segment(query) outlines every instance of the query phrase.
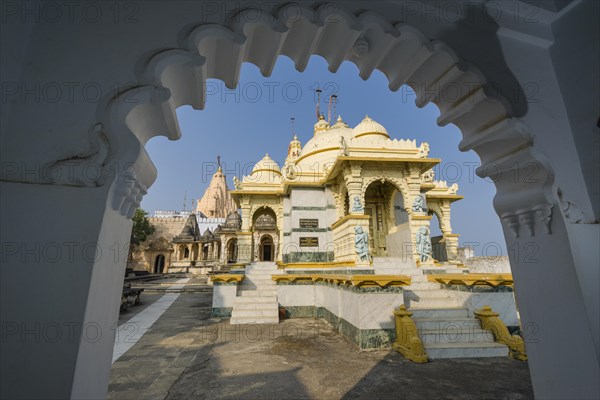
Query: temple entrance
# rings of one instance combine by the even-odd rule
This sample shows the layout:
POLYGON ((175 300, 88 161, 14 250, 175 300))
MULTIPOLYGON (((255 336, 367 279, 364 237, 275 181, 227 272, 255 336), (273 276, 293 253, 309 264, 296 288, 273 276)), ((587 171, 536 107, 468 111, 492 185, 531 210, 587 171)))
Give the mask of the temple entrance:
POLYGON ((154 266, 154 273, 158 274, 162 274, 164 272, 165 260, 165 256, 161 254, 160 254, 156 256, 154 266))
POLYGON ((260 261, 274 261, 274 244, 273 239, 270 235, 266 235, 261 238, 259 249, 259 257, 260 261))
POLYGON ((227 262, 229 263, 233 263, 237 262, 237 239, 232 239, 228 242, 227 249, 227 262))
POLYGON ((262 207, 254 213, 252 229, 253 229, 253 257, 254 261, 275 261, 278 251, 277 249, 279 244, 279 235, 277 227, 277 218, 275 213, 270 207, 262 207))
POLYGON ((381 183, 379 180, 370 184, 365 193, 365 214, 369 216, 369 243, 372 256, 387 256, 386 245, 386 237, 389 233, 389 229, 395 224, 395 219, 394 215, 390 213, 390 204, 393 199, 393 194, 397 191, 396 187, 388 182, 381 183))

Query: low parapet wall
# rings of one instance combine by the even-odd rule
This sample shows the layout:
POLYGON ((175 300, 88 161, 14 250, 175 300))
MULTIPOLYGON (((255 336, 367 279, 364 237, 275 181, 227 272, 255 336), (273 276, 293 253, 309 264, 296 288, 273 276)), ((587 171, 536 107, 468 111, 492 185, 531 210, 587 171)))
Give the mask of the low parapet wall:
POLYGON ((362 349, 390 347, 395 337, 395 326, 393 310, 404 303, 403 290, 401 286, 380 287, 376 286, 356 286, 341 284, 337 284, 333 281, 301 282, 279 281, 277 287, 277 292, 279 304, 285 311, 286 317, 291 318, 313 317, 326 319, 342 336, 362 349))

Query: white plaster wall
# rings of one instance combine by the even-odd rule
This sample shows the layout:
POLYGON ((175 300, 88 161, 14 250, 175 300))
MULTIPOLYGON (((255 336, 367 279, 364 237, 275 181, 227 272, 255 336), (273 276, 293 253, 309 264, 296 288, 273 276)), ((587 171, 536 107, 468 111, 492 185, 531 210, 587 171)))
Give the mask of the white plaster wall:
POLYGON ((393 310, 403 304, 403 293, 359 293, 324 285, 278 285, 278 301, 283 306, 309 306, 324 307, 336 316, 344 319, 360 329, 394 329, 394 323, 393 310))
POLYGON ((393 314, 394 310, 404 303, 404 297, 403 293, 353 293, 359 306, 358 320, 356 326, 362 329, 395 329, 395 318, 393 314))
POLYGON ((277 285, 277 295, 278 303, 285 307, 286 306, 315 306, 316 304, 315 285, 277 285))
POLYGON ((212 307, 214 308, 233 307, 236 298, 237 292, 237 285, 213 285, 213 298, 212 307))
POLYGON ((472 257, 463 261, 463 262, 469 269, 471 273, 511 273, 510 262, 508 256, 499 256, 497 257, 472 257))
POLYGON ((500 313, 499 318, 508 326, 519 326, 519 321, 515 304, 514 295, 512 292, 491 292, 487 293, 483 292, 479 293, 475 292, 451 291, 451 296, 459 300, 459 306, 467 308, 470 316, 474 318, 474 311, 482 308, 488 304, 494 312, 500 313))

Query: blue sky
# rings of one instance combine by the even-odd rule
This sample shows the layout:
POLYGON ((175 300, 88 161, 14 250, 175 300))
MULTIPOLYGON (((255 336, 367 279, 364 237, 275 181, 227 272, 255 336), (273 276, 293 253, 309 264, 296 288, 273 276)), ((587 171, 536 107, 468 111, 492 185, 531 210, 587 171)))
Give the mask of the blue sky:
MULTIPOLYGON (((495 188, 493 183, 475 176, 474 171, 480 160, 474 152, 462 153, 457 148, 462 135, 454 125, 443 127, 437 126, 438 109, 432 104, 420 109, 414 105, 415 96, 407 86, 393 93, 387 87, 387 78, 377 70, 366 82, 359 78, 356 65, 345 61, 335 74, 328 72, 326 60, 314 55, 303 74, 295 70, 293 62, 285 57, 280 57, 270 77, 263 77, 254 65, 246 63, 242 65, 239 86, 234 90, 227 89, 221 81, 211 80, 207 82, 206 109, 198 111, 186 106, 177 110, 182 136, 179 141, 171 142, 162 136, 152 139, 146 147, 158 170, 158 178, 143 200, 142 207, 151 213, 157 210, 182 210, 185 192, 187 192, 187 211, 191 208, 192 199, 198 199, 206 188, 216 167, 216 156, 220 155, 229 186, 233 186, 232 177, 248 174, 254 164, 267 153, 282 166, 287 152, 287 147, 292 136, 290 118, 295 117, 295 131, 302 145, 312 137, 315 120, 315 89, 318 85, 323 91, 323 98, 334 92, 338 95, 337 113, 352 127, 358 124, 366 114, 385 126, 392 138, 416 139, 418 145, 424 141, 430 143, 430 157, 442 158, 442 162, 436 169, 436 179, 459 184, 459 193, 466 197, 453 205, 452 226, 455 233, 461 234, 460 243, 476 242, 476 253, 493 256, 507 253, 501 227, 492 205, 495 188)), ((323 103, 320 110, 326 114, 328 105, 323 103)), ((432 234, 440 231, 433 227, 437 222, 432 220, 432 234)))

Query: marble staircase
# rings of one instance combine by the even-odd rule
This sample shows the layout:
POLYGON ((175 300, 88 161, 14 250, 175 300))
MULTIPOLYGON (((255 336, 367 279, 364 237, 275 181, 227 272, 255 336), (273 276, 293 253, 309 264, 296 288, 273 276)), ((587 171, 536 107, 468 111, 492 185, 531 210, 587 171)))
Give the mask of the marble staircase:
MULTIPOLYGON (((375 260, 381 270, 388 270, 389 272, 412 276, 411 285, 404 288, 404 304, 413 314, 413 319, 417 327, 419 336, 430 359, 453 358, 508 357, 509 350, 507 346, 496 342, 491 332, 481 329, 479 321, 475 318, 469 315, 468 309, 461 306, 458 301, 448 289, 444 289, 440 284, 427 281, 426 267, 416 268, 415 264, 395 262, 391 259, 375 260)), ((430 267, 440 273, 462 271, 458 266, 449 265, 448 268, 440 267, 430 267)))
POLYGON ((239 288, 232 311, 230 322, 232 324, 257 324, 278 323, 279 319, 276 283, 271 279, 272 275, 277 272, 277 265, 273 262, 255 262, 246 266, 245 273, 245 278, 239 288))

